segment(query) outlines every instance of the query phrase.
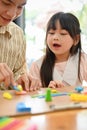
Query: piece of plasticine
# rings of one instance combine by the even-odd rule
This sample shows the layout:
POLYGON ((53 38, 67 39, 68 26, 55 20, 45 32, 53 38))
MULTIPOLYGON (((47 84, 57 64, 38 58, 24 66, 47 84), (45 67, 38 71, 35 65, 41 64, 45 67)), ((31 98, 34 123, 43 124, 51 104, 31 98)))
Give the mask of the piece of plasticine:
POLYGON ((51 93, 51 89, 49 88, 46 89, 45 101, 48 102, 52 101, 51 93))
POLYGON ((58 91, 56 89, 52 89, 51 92, 54 93, 58 93, 58 91))
POLYGON ((12 99, 12 95, 8 92, 4 92, 3 95, 4 98, 8 99, 12 99))
POLYGON ((17 112, 30 112, 31 110, 32 109, 28 106, 25 106, 27 105, 23 102, 19 102, 21 103, 18 103, 16 108, 17 110, 17 112))
POLYGON ((79 94, 82 90, 83 92, 83 87, 82 86, 77 86, 75 89, 79 94))
POLYGON ((13 86, 13 89, 17 91, 20 91, 18 87, 17 86, 13 86))
MULTIPOLYGON (((63 93, 53 93, 52 92, 51 97, 61 96, 68 95, 70 94, 65 92, 63 93)), ((45 98, 45 95, 39 95, 36 97, 41 98, 45 98)))
POLYGON ((21 85, 19 85, 16 87, 20 90, 18 91, 23 91, 23 89, 21 85))
POLYGON ((24 95, 28 93, 25 91, 15 91, 15 94, 18 95, 24 95))
POLYGON ((17 91, 23 91, 23 89, 21 85, 17 85, 19 86, 13 86, 13 89, 17 91))

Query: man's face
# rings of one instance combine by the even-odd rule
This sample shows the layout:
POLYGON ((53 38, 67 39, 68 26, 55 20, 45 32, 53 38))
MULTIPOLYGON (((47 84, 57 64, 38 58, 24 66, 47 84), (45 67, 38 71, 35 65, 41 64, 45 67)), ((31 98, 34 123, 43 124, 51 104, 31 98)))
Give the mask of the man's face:
POLYGON ((0 26, 4 26, 8 24, 19 16, 20 16, 23 10, 24 5, 26 4, 26 0, 0 0, 0 26))

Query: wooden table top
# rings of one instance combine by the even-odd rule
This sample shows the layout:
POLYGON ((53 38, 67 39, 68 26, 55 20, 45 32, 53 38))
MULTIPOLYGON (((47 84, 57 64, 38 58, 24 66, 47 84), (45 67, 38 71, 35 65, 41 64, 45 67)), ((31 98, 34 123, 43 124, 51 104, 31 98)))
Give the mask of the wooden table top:
MULTIPOLYGON (((43 99, 33 98, 32 98, 29 96, 38 92, 32 92, 26 95, 24 95, 18 96, 14 95, 14 91, 10 91, 10 92, 13 96, 13 99, 11 100, 4 99, 2 95, 3 93, 4 92, 0 92, 0 116, 9 116, 14 117, 20 119, 26 120, 31 124, 36 124, 38 129, 39 130, 87 130, 87 111, 86 109, 66 110, 55 111, 51 111, 49 107, 51 105, 63 105, 71 103, 71 102, 68 96, 62 96, 54 97, 52 98, 52 102, 46 102, 43 97, 43 99), (32 108, 32 113, 18 113, 16 110, 16 104, 19 102, 27 102, 32 108)), ((69 92, 71 91, 68 88, 69 92)), ((61 88, 59 91, 61 90, 62 92, 61 88)))
POLYGON ((36 130, 87 130, 87 110, 73 110, 69 111, 63 111, 50 113, 39 115, 29 117, 27 116, 15 117, 17 118, 22 119, 24 119, 22 120, 27 119, 30 124, 36 124, 38 129, 36 130))

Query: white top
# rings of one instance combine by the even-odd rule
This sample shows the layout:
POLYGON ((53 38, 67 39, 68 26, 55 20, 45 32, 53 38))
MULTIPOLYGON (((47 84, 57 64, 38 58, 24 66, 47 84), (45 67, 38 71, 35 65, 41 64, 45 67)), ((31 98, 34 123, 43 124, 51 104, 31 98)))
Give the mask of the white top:
MULTIPOLYGON (((79 82, 78 75, 78 61, 79 57, 78 53, 74 56, 69 57, 67 61, 59 63, 55 63, 53 75, 53 80, 57 80, 61 81, 66 85, 71 86, 75 86, 82 85, 82 81, 84 80, 87 81, 87 56, 86 54, 82 52, 81 55, 80 71, 81 82, 80 80, 79 82)), ((40 58, 40 59, 32 63, 31 68, 30 66, 29 72, 33 77, 38 78, 38 79, 41 83, 40 76, 40 68, 42 63, 43 57, 40 58)))

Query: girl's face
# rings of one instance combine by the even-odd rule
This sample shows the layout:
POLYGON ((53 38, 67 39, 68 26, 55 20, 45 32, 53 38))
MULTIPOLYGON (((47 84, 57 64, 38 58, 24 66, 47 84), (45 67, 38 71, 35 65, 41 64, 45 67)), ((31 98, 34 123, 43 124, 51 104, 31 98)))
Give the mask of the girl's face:
POLYGON ((70 48, 71 48, 74 43, 75 45, 75 42, 70 35, 67 30, 63 29, 62 30, 59 22, 59 20, 56 24, 56 30, 50 29, 47 35, 47 44, 50 49, 55 55, 58 61, 61 60, 59 61, 64 61, 68 59, 70 52, 70 48))
POLYGON ((18 17, 21 13, 25 4, 26 4, 26 0, 0 0, 0 26, 4 26, 8 24, 10 24, 8 23, 14 20, 14 19, 18 17))

